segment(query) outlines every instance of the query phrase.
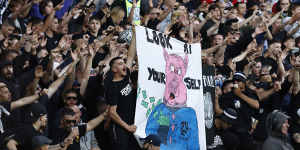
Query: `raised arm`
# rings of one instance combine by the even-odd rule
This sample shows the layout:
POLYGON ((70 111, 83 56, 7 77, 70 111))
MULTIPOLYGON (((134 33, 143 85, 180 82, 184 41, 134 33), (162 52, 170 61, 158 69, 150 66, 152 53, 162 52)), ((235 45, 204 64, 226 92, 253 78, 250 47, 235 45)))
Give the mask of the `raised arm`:
POLYGON ((282 10, 274 15, 270 20, 267 25, 268 27, 274 23, 281 15, 283 13, 284 9, 282 9, 282 10))
POLYGON ((62 84, 65 80, 69 74, 70 72, 68 71, 64 73, 65 74, 60 77, 49 86, 47 94, 48 98, 50 99, 62 84))
POLYGON ((260 105, 259 107, 259 103, 258 100, 253 99, 247 96, 241 92, 239 88, 235 88, 234 91, 235 95, 239 97, 249 105, 250 105, 250 107, 257 109, 259 109, 260 105))
POLYGON ((46 32, 53 20, 55 16, 56 11, 60 10, 63 6, 64 2, 64 0, 62 2, 55 7, 49 16, 47 16, 46 20, 41 30, 41 32, 46 32))
POLYGON ((91 120, 87 123, 87 127, 86 132, 91 131, 92 130, 100 124, 105 118, 108 112, 108 110, 105 111, 105 112, 99 115, 95 118, 91 120))
POLYGON ((128 17, 128 22, 129 24, 133 24, 134 16, 135 8, 137 7, 137 3, 136 0, 131 1, 133 2, 132 7, 130 11, 130 13, 128 17))
POLYGON ((40 97, 39 94, 35 94, 35 95, 30 96, 19 99, 18 100, 11 103, 11 110, 13 110, 20 107, 33 103, 35 101, 40 97))
POLYGON ((218 31, 220 23, 220 21, 217 21, 214 25, 207 30, 207 36, 212 36, 210 35, 216 34, 217 30, 218 31))
POLYGON ((131 68, 132 66, 132 64, 136 54, 136 36, 135 27, 133 24, 132 29, 132 38, 129 48, 128 52, 128 56, 126 64, 128 68, 131 68))
POLYGON ((66 67, 69 67, 67 72, 69 72, 68 75, 69 73, 69 77, 66 81, 66 86, 65 84, 64 91, 65 91, 72 88, 73 83, 75 80, 75 72, 76 68, 75 70, 77 64, 79 61, 79 56, 78 52, 79 54, 78 50, 75 50, 73 53, 71 50, 71 54, 73 61, 73 62, 66 67))
POLYGON ((293 77, 294 75, 293 82, 293 93, 294 95, 298 94, 298 93, 300 90, 300 81, 299 72, 299 68, 295 68, 293 74, 294 74, 293 77))
POLYGON ((216 87, 215 92, 216 90, 215 102, 214 106, 216 114, 217 115, 219 115, 223 113, 223 111, 219 104, 219 101, 221 94, 222 96, 222 92, 220 88, 218 87, 216 87))
POLYGON ((280 81, 283 81, 286 75, 286 71, 285 71, 283 63, 282 52, 280 52, 276 55, 278 67, 278 72, 280 79, 280 81))
POLYGON ((90 73, 92 68, 92 64, 94 57, 96 54, 96 50, 93 46, 89 45, 89 50, 88 48, 89 54, 88 58, 87 63, 85 66, 85 68, 83 73, 83 77, 81 81, 80 91, 80 95, 83 96, 84 96, 88 83, 89 77, 90 77, 90 73))

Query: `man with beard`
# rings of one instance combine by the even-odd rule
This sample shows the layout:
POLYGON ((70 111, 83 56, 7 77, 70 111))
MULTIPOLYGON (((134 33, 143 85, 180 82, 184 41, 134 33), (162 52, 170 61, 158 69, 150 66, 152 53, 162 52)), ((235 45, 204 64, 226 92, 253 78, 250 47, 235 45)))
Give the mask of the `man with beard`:
MULTIPOLYGON (((31 111, 30 113, 32 117, 32 124, 26 125, 15 130, 7 134, 3 140, 8 150, 30 150, 32 149, 32 145, 31 145, 33 137, 43 135, 43 133, 47 125, 47 113, 46 109, 43 105, 36 103, 31 106, 31 111)), ((62 149, 61 149, 60 145, 51 145, 49 149, 54 150, 64 150, 62 149)), ((66 138, 65 143, 64 141, 65 146, 70 144, 70 138, 66 138)))
POLYGON ((13 102, 11 100, 11 94, 5 83, 1 82, 0 83, 0 137, 6 129, 9 129, 13 119, 16 119, 12 117, 11 116, 11 111, 29 104, 32 103, 40 97, 38 94, 36 94, 32 96, 22 98, 13 102))

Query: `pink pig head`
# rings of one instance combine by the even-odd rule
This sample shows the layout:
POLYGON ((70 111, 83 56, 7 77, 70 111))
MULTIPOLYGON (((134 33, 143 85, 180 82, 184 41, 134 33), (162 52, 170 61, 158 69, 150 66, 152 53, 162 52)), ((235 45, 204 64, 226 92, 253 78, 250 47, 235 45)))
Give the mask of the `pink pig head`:
POLYGON ((164 95, 164 102, 167 106, 174 107, 182 107, 186 105, 187 97, 187 90, 185 85, 183 81, 183 79, 185 75, 187 70, 188 61, 188 57, 189 56, 185 55, 184 60, 182 57, 175 54, 170 54, 170 56, 164 48, 163 52, 166 63, 166 67, 165 71, 166 75, 166 85, 164 95))

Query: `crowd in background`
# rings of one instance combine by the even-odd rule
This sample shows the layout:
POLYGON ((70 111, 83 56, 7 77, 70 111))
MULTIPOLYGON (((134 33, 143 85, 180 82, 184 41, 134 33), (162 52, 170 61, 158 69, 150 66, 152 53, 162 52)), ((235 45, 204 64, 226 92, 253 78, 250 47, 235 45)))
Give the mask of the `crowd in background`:
MULTIPOLYGON (((207 145, 207 149, 234 150, 285 150, 300 149, 300 39, 300 1, 278 0, 154 0, 0 0, 0 149, 17 150, 37 150, 45 148, 59 150, 103 150, 140 149, 133 134, 136 130, 134 123, 138 74, 138 60, 136 50, 135 26, 140 25, 163 33, 186 43, 201 43, 202 64, 215 68, 215 94, 213 99, 215 119, 215 134, 222 138, 207 145)), ((155 145, 148 146, 143 149, 158 149, 155 145)))

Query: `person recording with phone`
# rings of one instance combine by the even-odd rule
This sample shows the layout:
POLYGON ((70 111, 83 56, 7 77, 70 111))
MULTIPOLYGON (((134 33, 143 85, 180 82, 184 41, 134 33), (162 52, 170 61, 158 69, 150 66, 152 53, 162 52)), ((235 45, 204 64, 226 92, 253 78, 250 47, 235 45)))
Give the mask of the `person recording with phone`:
POLYGON ((102 122, 105 118, 107 114, 107 111, 99 115, 85 124, 83 123, 79 123, 80 117, 79 112, 81 111, 75 112, 73 112, 80 109, 75 108, 64 108, 62 112, 62 116, 60 121, 60 125, 55 134, 55 138, 53 138, 53 144, 60 144, 61 149, 62 148, 66 148, 65 147, 64 143, 61 143, 62 139, 69 137, 73 139, 73 143, 68 146, 67 150, 82 150, 81 145, 81 138, 85 136, 87 133, 91 131, 102 122))
POLYGON ((257 145, 255 145, 249 133, 252 128, 252 121, 251 117, 252 117, 254 112, 258 110, 260 106, 259 105, 258 97, 255 92, 252 91, 246 86, 247 78, 244 73, 238 72, 236 72, 233 77, 233 86, 232 91, 225 94, 220 98, 219 103, 222 110, 224 110, 227 108, 233 108, 237 113, 238 118, 240 118, 235 125, 234 130, 238 133, 240 141, 239 149, 251 150, 257 148, 257 145))

